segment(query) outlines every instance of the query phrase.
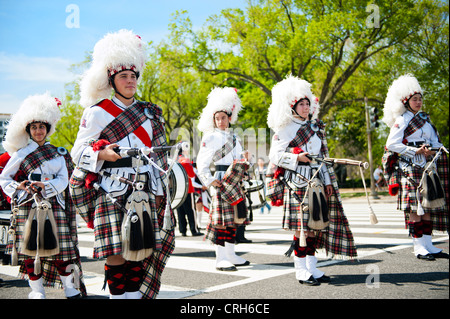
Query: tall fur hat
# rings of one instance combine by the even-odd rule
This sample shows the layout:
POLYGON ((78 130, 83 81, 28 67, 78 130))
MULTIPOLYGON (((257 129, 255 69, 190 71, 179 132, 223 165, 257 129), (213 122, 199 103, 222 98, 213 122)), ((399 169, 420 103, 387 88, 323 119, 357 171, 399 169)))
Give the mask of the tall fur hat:
POLYGON ((418 81, 414 76, 410 74, 406 74, 393 81, 388 91, 384 105, 384 116, 382 120, 386 123, 388 127, 391 127, 394 123, 397 117, 402 115, 406 110, 405 104, 413 95, 418 93, 423 94, 423 92, 418 81))
POLYGON ((141 74, 145 64, 145 59, 146 55, 144 43, 139 36, 128 30, 123 29, 117 32, 106 34, 94 47, 91 66, 82 76, 80 84, 80 104, 84 107, 88 107, 93 105, 101 99, 109 98, 112 92, 112 87, 109 80, 112 75, 124 70, 134 70, 137 74, 141 74))
POLYGON ((318 103, 313 95, 311 91, 311 84, 308 82, 292 75, 288 75, 285 79, 277 83, 272 89, 272 103, 269 108, 267 122, 269 127, 275 131, 279 130, 292 122, 294 118, 292 107, 300 100, 307 97, 311 105, 310 112, 313 112, 313 108, 318 110, 314 113, 317 115, 319 110, 318 103))
POLYGON ((235 124, 238 118, 238 114, 243 107, 237 93, 237 89, 230 87, 219 88, 221 87, 214 87, 210 93, 207 98, 208 100, 207 104, 204 108, 200 117, 198 125, 198 129, 203 133, 214 130, 215 126, 214 121, 214 114, 220 111, 225 112, 231 116, 230 124, 235 124))
POLYGON ((35 95, 27 97, 22 103, 18 110, 12 117, 8 124, 3 146, 8 153, 11 154, 24 147, 29 143, 30 137, 29 133, 26 132, 27 125, 34 122, 39 122, 48 123, 50 127, 47 137, 51 136, 55 131, 56 125, 61 117, 59 106, 61 103, 58 99, 53 97, 48 92, 41 95, 35 95))

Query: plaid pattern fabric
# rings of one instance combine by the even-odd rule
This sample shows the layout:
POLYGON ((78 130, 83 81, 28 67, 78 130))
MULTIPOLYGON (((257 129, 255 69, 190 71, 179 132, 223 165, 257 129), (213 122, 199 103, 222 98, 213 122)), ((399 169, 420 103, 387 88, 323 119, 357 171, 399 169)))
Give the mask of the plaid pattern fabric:
POLYGON ((239 160, 234 160, 233 164, 229 166, 222 179, 221 195, 223 200, 230 204, 234 206, 241 201, 245 199, 244 191, 242 186, 242 182, 244 178, 244 175, 247 171, 249 167, 249 163, 245 161, 239 160))
MULTIPOLYGON (((317 249, 324 249, 332 257, 357 258, 357 252, 352 233, 347 219, 344 213, 336 177, 332 166, 327 166, 328 171, 332 185, 334 190, 334 194, 328 198, 328 206, 330 217, 330 222, 328 227, 323 231, 317 232, 317 249)), ((300 203, 294 198, 289 189, 284 189, 283 196, 283 211, 284 213, 282 223, 283 228, 297 231, 301 229, 301 220, 299 216, 300 210, 300 203)), ((294 139, 289 143, 289 148, 297 147, 307 142, 314 132, 309 124, 299 131, 294 139)), ((318 119, 315 124, 319 127, 317 134, 320 138, 322 142, 321 151, 324 157, 329 157, 325 131, 324 130, 325 125, 318 119)), ((295 186, 291 183, 293 191, 303 200, 306 190, 306 186, 299 188, 295 186)), ((309 218, 309 212, 303 212, 303 226, 305 230, 308 229, 307 223, 309 218)), ((305 203, 308 203, 308 196, 306 196, 305 203)))
MULTIPOLYGON (((312 121, 308 121, 306 125, 302 125, 298 130, 294 139, 290 142, 286 151, 292 152, 294 148, 300 145, 304 145, 313 135, 317 133, 318 137, 322 140, 324 140, 324 132, 325 124, 318 119, 312 121), (314 126, 318 128, 318 131, 314 131, 311 126, 314 126)), ((277 203, 283 198, 284 188, 284 184, 276 178, 275 178, 273 174, 267 174, 266 185, 266 196, 272 201, 273 205, 278 205, 277 203)), ((325 150, 322 145, 322 154, 325 150)), ((275 167, 271 170, 275 172, 275 167)))
MULTIPOLYGON (((95 201, 98 195, 96 191, 92 189, 88 189, 84 186, 86 176, 89 172, 83 169, 76 167, 69 181, 69 188, 72 199, 77 211, 86 222, 92 221, 95 208, 95 201)), ((152 138, 152 145, 157 147, 167 145, 165 133, 164 121, 162 117, 162 111, 157 105, 139 101, 135 104, 139 106, 141 121, 144 115, 143 108, 147 107, 153 116, 150 120, 152 124, 153 137, 152 138)), ((105 129, 100 135, 98 139, 105 139, 112 143, 116 143, 130 134, 138 121, 134 120, 127 115, 125 119, 124 125, 115 123, 112 128, 105 129), (127 133, 122 130, 127 128, 127 133)), ((155 163, 164 170, 168 169, 167 160, 167 155, 161 152, 154 155, 155 163)), ((164 185, 168 182, 166 177, 163 172, 158 171, 160 175, 161 180, 164 185)), ((135 114, 137 108, 130 114, 135 114)), ((146 120, 148 118, 144 116, 146 120)), ((117 120, 116 118, 113 122, 117 120)))
MULTIPOLYGON (((27 155, 20 165, 19 170, 20 171, 24 172, 27 176, 34 171, 45 162, 53 159, 59 156, 63 156, 65 160, 68 173, 69 177, 72 174, 74 166, 70 155, 68 152, 63 155, 58 152, 58 148, 50 144, 44 144, 43 146, 39 146, 36 150, 27 155)), ((75 240, 77 239, 76 222, 76 214, 70 198, 67 188, 63 195, 65 200, 67 204, 65 209, 66 217, 69 221, 69 225, 72 235, 75 240)))
POLYGON ((233 150, 236 145, 236 136, 233 134, 227 138, 227 140, 223 146, 215 152, 212 158, 212 161, 215 162, 223 158, 224 157, 233 150))
POLYGON ((450 185, 449 172, 449 159, 448 155, 444 152, 442 152, 441 156, 437 159, 436 164, 437 168, 437 172, 441 181, 444 191, 447 209, 447 212, 450 207, 450 190, 449 183, 450 185))
POLYGON ((161 250, 155 251, 148 258, 144 259, 143 264, 145 271, 145 276, 142 284, 140 290, 143 295, 143 298, 148 299, 155 299, 160 291, 161 280, 161 276, 166 264, 169 257, 172 253, 175 247, 174 230, 167 231, 162 229, 163 222, 162 224, 163 212, 157 217, 160 221, 161 232, 160 230, 162 248, 161 250))
POLYGON ((276 204, 279 199, 280 201, 283 197, 284 191, 284 185, 278 178, 274 178, 274 176, 272 175, 267 175, 266 182, 266 197, 270 199, 272 203, 272 205, 276 204))
MULTIPOLYGON (((148 119, 144 112, 145 108, 146 108, 148 103, 144 103, 139 101, 137 103, 131 106, 121 113, 103 129, 100 135, 99 139, 105 139, 112 143, 114 143, 110 141, 120 141, 133 132, 140 134, 137 131, 146 120, 148 119)), ((143 133, 142 131, 139 138, 145 139, 142 141, 146 146, 151 147, 151 141, 148 137, 144 138, 146 134, 147 134, 142 127, 143 133)), ((101 101, 98 105, 102 107, 107 107, 112 104, 113 108, 116 105, 111 101, 106 99, 101 101)))
MULTIPOLYGON (((73 231, 73 225, 71 225, 71 221, 67 218, 64 210, 57 201, 56 197, 51 197, 53 198, 46 199, 51 205, 52 212, 55 218, 58 234, 58 239, 60 250, 58 254, 46 257, 41 257, 41 263, 48 262, 48 268, 43 270, 49 272, 45 275, 49 285, 55 284, 58 277, 58 275, 55 268, 51 267, 52 260, 78 260, 79 256, 77 253, 77 238, 73 231)), ((26 255, 20 253, 20 247, 23 243, 24 237, 25 224, 27 220, 32 207, 33 201, 31 201, 19 207, 19 211, 16 214, 16 239, 15 243, 18 254, 18 260, 21 261, 35 257, 26 255)), ((6 251, 7 255, 12 253, 13 246, 12 238, 10 238, 6 251)), ((26 278, 26 271, 24 267, 20 267, 20 273, 22 274, 22 278, 26 278)), ((81 264, 79 268, 81 271, 81 264)))
MULTIPOLYGON (((83 275, 78 247, 78 243, 76 219, 76 214, 69 195, 68 189, 63 193, 66 204, 65 210, 61 207, 55 197, 45 199, 50 202, 57 226, 60 250, 59 254, 48 257, 41 257, 41 263, 44 285, 54 287, 63 287, 53 260, 71 260, 77 266, 80 283, 81 294, 86 295, 86 289, 83 282, 83 275)), ((19 170, 23 172, 27 175, 31 173, 45 162, 59 156, 64 156, 69 177, 73 170, 73 163, 69 153, 61 155, 56 147, 50 144, 44 144, 28 155, 21 164, 19 170)), ((29 256, 21 254, 19 248, 23 240, 23 233, 26 221, 33 202, 30 202, 19 207, 19 211, 16 218, 16 248, 19 253, 18 257, 20 262, 19 275, 22 279, 27 279, 28 275, 22 261, 29 258, 29 256)), ((12 253, 12 239, 7 246, 7 253, 12 253)))
POLYGON ((398 154, 388 150, 387 151, 386 147, 381 161, 383 170, 383 175, 389 186, 398 183, 399 176, 398 175, 398 170, 394 168, 398 165, 398 154))
MULTIPOLYGON (((416 213, 418 208, 416 192, 417 187, 408 181, 405 174, 411 178, 418 186, 423 175, 423 169, 417 166, 413 167, 409 164, 400 176, 400 187, 397 200, 397 209, 404 211, 405 217, 405 227, 408 227, 409 218, 411 212, 416 213)), ((444 207, 428 208, 423 207, 425 213, 429 213, 431 217, 433 228, 433 230, 440 231, 448 231, 448 188, 449 184, 448 173, 448 158, 445 153, 444 153, 437 165, 438 169, 437 171, 444 189, 446 198, 446 204, 444 207)))
POLYGON ((29 174, 39 167, 45 162, 57 157, 61 155, 57 151, 56 147, 50 144, 45 144, 37 148, 32 152, 25 157, 18 169, 24 172, 28 175, 29 174))
POLYGON ((318 136, 318 137, 323 140, 324 138, 324 131, 325 125, 321 120, 317 119, 312 121, 307 121, 308 125, 302 125, 297 132, 296 135, 293 140, 289 143, 289 147, 293 148, 294 147, 305 144, 316 132, 318 136), (314 131, 311 126, 318 126, 316 127, 320 130, 314 131))
POLYGON ((429 115, 423 112, 420 112, 416 114, 415 115, 408 124, 409 125, 405 128, 404 135, 405 138, 409 136, 419 129, 424 126, 427 121, 431 124, 430 120, 429 115), (422 118, 423 114, 427 117, 426 118, 422 118))
POLYGON ((94 220, 95 203, 98 196, 96 189, 89 189, 85 187, 85 180, 87 175, 89 171, 76 167, 73 172, 70 176, 69 182, 69 186, 70 196, 75 209, 85 222, 89 224, 94 220))
MULTIPOLYGON (((120 254, 121 250, 120 233, 121 222, 123 215, 111 202, 107 202, 103 196, 100 196, 96 199, 94 208, 86 208, 84 216, 92 215, 95 220, 103 216, 111 221, 109 226, 103 220, 99 225, 104 232, 100 231, 95 235, 95 240, 99 242, 100 246, 96 247, 94 251, 94 256, 102 256, 106 257, 112 254, 120 254), (111 244, 106 243, 110 237, 111 244), (99 216, 96 215, 99 210, 99 216)), ((143 294, 143 298, 156 298, 159 292, 160 286, 160 277, 163 271, 167 261, 174 248, 174 230, 166 231, 162 229, 164 212, 163 209, 158 215, 158 222, 160 230, 161 240, 160 250, 154 250, 151 256, 150 256, 143 261, 145 272, 144 279, 140 289, 143 294)), ((167 145, 164 123, 162 116, 162 111, 157 105, 144 102, 138 101, 139 107, 141 111, 138 115, 142 116, 143 112, 143 107, 147 107, 151 116, 152 131, 151 144, 156 147, 167 145)), ((75 170, 71 178, 71 185, 79 187, 71 187, 71 193, 75 202, 82 204, 84 195, 84 204, 88 201, 90 195, 91 201, 98 196, 89 194, 89 190, 83 187, 85 175, 82 171, 75 176, 75 170)), ((119 134, 115 130, 122 128, 128 129, 131 125, 135 125, 136 119, 130 117, 124 125, 116 125, 113 130, 108 129, 101 133, 99 139, 104 138, 113 144, 128 135, 131 131, 125 135, 119 134)), ((161 152, 152 156, 156 164, 164 170, 168 170, 167 153, 161 152)), ((154 195, 149 192, 151 209, 156 210, 154 195)), ((162 172, 158 171, 163 185, 168 183, 166 175, 162 172)), ((176 225, 172 209, 169 204, 170 213, 172 221, 172 225, 176 225)), ((126 196, 117 197, 119 202, 125 203, 126 196)), ((165 208, 166 197, 164 197, 160 204, 165 208)))
MULTIPOLYGON (((399 170, 385 177, 391 186, 394 183, 399 183, 400 187, 397 199, 397 210, 404 210, 405 222, 406 227, 408 227, 409 217, 411 212, 417 212, 417 206, 416 187, 407 181, 405 174, 414 180, 419 185, 424 170, 419 167, 412 168, 411 164, 405 169, 404 174, 399 170)), ((443 152, 439 159, 436 161, 437 171, 444 189, 446 205, 444 207, 431 209, 424 208, 425 213, 430 213, 433 225, 433 229, 439 231, 448 231, 448 208, 450 207, 449 200, 449 162, 447 154, 443 152)), ((439 142, 441 141, 437 130, 431 122, 429 115, 421 111, 415 115, 408 124, 404 132, 404 139, 405 139, 423 126, 427 122, 431 124, 437 135, 439 142), (423 119, 421 114, 427 115, 423 119)), ((391 166, 398 163, 398 159, 394 164, 390 164, 391 166)), ((386 158, 381 161, 387 161, 386 158)))

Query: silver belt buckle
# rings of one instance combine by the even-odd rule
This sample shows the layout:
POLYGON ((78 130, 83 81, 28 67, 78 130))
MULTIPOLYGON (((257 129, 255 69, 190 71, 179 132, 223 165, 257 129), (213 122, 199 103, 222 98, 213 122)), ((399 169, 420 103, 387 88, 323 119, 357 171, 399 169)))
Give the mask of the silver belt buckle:
POLYGON ((53 179, 53 174, 42 174, 41 177, 41 182, 43 182, 48 181, 53 179))

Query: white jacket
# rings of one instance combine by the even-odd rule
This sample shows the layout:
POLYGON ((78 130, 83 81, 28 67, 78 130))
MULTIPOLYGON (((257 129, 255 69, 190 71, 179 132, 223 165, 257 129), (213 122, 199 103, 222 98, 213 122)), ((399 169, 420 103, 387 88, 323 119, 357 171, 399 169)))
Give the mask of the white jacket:
POLYGON ((197 168, 199 173, 199 177, 205 186, 209 187, 214 180, 222 178, 223 174, 218 174, 217 171, 214 177, 211 173, 210 164, 213 163, 216 165, 231 165, 235 159, 241 159, 241 156, 243 149, 237 137, 236 138, 236 145, 231 152, 216 162, 213 162, 213 157, 216 151, 222 147, 230 137, 232 133, 229 130, 223 131, 216 129, 212 132, 205 135, 202 139, 201 146, 197 158, 197 168))
MULTIPOLYGON (((280 167, 290 170, 296 171, 301 175, 309 179, 311 176, 311 170, 312 166, 308 165, 298 165, 298 154, 294 154, 286 151, 290 143, 295 137, 299 128, 303 125, 307 125, 307 122, 294 119, 290 124, 285 126, 279 131, 275 133, 272 139, 269 158, 272 163, 280 167)), ((322 141, 315 133, 308 141, 307 143, 299 146, 303 151, 307 152, 311 155, 319 157, 324 157, 320 150, 322 146, 322 141)), ((325 165, 323 165, 320 174, 321 178, 325 185, 331 184, 329 173, 325 165)), ((298 187, 304 187, 308 183, 292 175, 291 181, 298 187)))
MULTIPOLYGON (((115 117, 110 114, 100 107, 96 106, 89 107, 91 108, 86 108, 82 116, 77 138, 71 152, 71 155, 76 166, 95 173, 99 172, 105 160, 98 160, 98 152, 94 152, 92 148, 88 143, 92 140, 97 140, 101 132, 115 117)), ((157 195, 163 195, 162 184, 156 169, 149 164, 139 167, 139 173, 144 173, 149 172, 152 180, 151 187, 153 193, 157 195)), ((124 194, 127 189, 127 185, 103 176, 100 185, 108 192, 112 193, 114 197, 124 194)), ((121 147, 141 148, 146 146, 133 132, 117 143, 121 147)), ((128 178, 132 174, 136 174, 136 169, 129 167, 109 168, 105 169, 106 172, 128 178)), ((146 120, 142 125, 152 140, 153 135, 152 125, 150 120, 146 120)), ((120 100, 115 97, 112 100, 117 106, 123 110, 127 108, 120 100)))
MULTIPOLYGON (((41 193, 43 198, 47 199, 56 196, 59 204, 65 209, 65 202, 62 194, 67 187, 69 178, 67 169, 66 162, 63 156, 59 156, 51 160, 46 161, 27 176, 30 181, 31 174, 41 174, 42 177, 46 175, 50 178, 41 182, 46 186, 41 193)), ((29 144, 11 155, 11 157, 0 175, 0 184, 5 194, 11 198, 13 198, 15 192, 17 191, 17 196, 19 204, 26 196, 27 192, 24 190, 16 190, 20 183, 19 183, 13 179, 25 157, 37 149, 39 145, 32 140, 29 144)))
MULTIPOLYGON (((412 161, 413 163, 422 167, 427 163, 424 154, 416 155, 417 148, 403 144, 404 132, 410 122, 414 116, 413 112, 407 111, 402 115, 396 118, 394 125, 391 128, 386 144, 387 149, 397 153, 412 161)), ((414 133, 407 137, 408 142, 423 142, 432 146, 433 147, 440 147, 443 145, 438 141, 438 137, 433 127, 427 122, 423 127, 415 131, 414 133)), ((402 161, 400 165, 406 165, 402 161)))

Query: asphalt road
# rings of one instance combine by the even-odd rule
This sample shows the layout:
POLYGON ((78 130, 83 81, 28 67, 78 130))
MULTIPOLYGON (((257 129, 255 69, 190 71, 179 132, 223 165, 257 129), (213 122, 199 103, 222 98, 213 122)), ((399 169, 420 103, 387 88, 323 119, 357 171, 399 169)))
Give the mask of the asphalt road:
MULTIPOLYGON (((412 242, 404 225, 403 214, 396 210, 395 198, 385 197, 370 200, 379 222, 375 225, 370 225, 367 201, 365 197, 344 199, 344 209, 349 221, 358 249, 358 259, 351 261, 330 259, 320 251, 317 255, 319 260, 318 267, 332 278, 331 283, 313 287, 306 287, 299 284, 295 278, 293 259, 285 257, 284 253, 289 247, 293 233, 280 229, 282 214, 280 208, 273 208, 270 213, 259 214, 259 210, 254 212, 254 221, 246 230, 246 237, 254 242, 235 246, 237 253, 251 262, 249 266, 243 267, 235 272, 222 272, 215 270, 214 264, 215 258, 213 247, 200 237, 182 237, 176 232, 176 248, 167 265, 162 277, 162 286, 158 299, 162 302, 169 300, 178 299, 174 311, 188 311, 189 306, 218 303, 215 314, 225 313, 223 300, 240 302, 247 305, 252 304, 254 313, 258 308, 262 314, 264 301, 273 309, 283 307, 280 303, 290 305, 299 299, 330 300, 375 300, 380 299, 403 300, 418 299, 422 300, 449 299, 449 259, 440 259, 433 261, 423 261, 415 258, 412 248, 412 242)), ((109 291, 102 291, 104 261, 92 260, 92 231, 83 226, 79 230, 80 251, 82 256, 82 263, 89 300, 106 299, 109 291)), ((0 299, 26 299, 29 292, 27 281, 16 279, 17 267, 0 266, 0 277, 3 281, 0 288, 0 299)), ((436 247, 449 251, 449 239, 447 234, 433 236, 436 247)), ((47 299, 65 299, 62 290, 46 287, 47 299)), ((202 227, 206 222, 206 215, 204 215, 202 227)), ((229 306, 226 313, 230 315, 231 307, 229 306)), ((191 310, 200 311, 198 307, 191 310)))

